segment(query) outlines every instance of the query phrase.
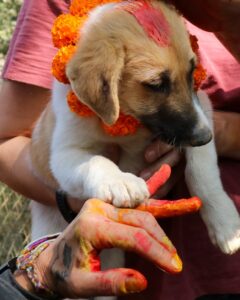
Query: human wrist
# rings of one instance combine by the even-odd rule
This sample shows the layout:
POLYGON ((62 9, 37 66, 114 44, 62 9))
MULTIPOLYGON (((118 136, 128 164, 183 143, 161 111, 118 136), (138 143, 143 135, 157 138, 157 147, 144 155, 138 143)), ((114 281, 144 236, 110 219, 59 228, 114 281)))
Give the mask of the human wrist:
POLYGON ((24 290, 30 293, 36 294, 36 290, 28 277, 26 272, 24 271, 20 271, 18 270, 14 272, 13 276, 18 285, 24 290))
POLYGON ((19 286, 24 290, 29 293, 33 294, 42 298, 51 299, 61 299, 55 295, 59 294, 55 291, 54 280, 53 276, 50 263, 53 257, 54 251, 54 245, 52 242, 49 247, 42 252, 34 261, 34 271, 38 279, 42 286, 48 286, 49 291, 40 290, 35 287, 33 283, 30 279, 28 275, 26 270, 18 270, 14 272, 13 276, 19 286))
POLYGON ((75 218, 83 206, 85 201, 82 201, 76 198, 75 198, 68 194, 64 191, 60 189, 55 192, 55 200, 58 208, 62 216, 65 220, 66 222, 71 223, 75 218))
POLYGON ((74 211, 77 215, 78 214, 84 204, 85 201, 81 201, 78 199, 74 198, 70 196, 68 198, 68 202, 69 206, 73 212, 74 211))
POLYGON ((54 251, 55 245, 56 244, 52 243, 39 255, 35 262, 35 270, 37 274, 39 280, 43 286, 47 286, 49 290, 52 293, 57 294, 57 291, 55 291, 54 279, 51 268, 51 262, 54 256, 54 251))
POLYGON ((54 284, 54 279, 52 275, 51 266, 51 262, 54 256, 54 247, 57 238, 60 234, 54 234, 42 237, 30 243, 24 248, 16 259, 16 271, 14 272, 14 276, 18 284, 25 290, 43 298, 52 299, 59 299, 59 298, 55 291, 54 284))

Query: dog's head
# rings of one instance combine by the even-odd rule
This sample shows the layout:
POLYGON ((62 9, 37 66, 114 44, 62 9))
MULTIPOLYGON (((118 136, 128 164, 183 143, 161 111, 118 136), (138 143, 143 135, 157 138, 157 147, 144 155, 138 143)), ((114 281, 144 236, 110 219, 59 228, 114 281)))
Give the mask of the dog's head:
MULTIPOLYGON (((193 88, 193 74, 197 59, 191 48, 189 37, 182 20, 175 9, 159 1, 149 1, 150 11, 145 11, 143 23, 147 22, 145 29, 141 22, 141 17, 135 15, 125 9, 117 8, 112 4, 97 8, 91 15, 83 30, 76 52, 67 67, 67 75, 75 92, 81 101, 87 105, 106 123, 110 125, 117 121, 120 110, 137 118, 152 132, 166 142, 173 142, 177 145, 190 145, 195 146, 207 143, 211 138, 211 133, 193 88), (153 37, 159 38, 159 42, 150 36, 147 27, 156 16, 160 16, 164 29, 158 34, 153 33, 153 37)), ((158 20, 154 27, 158 26, 158 20)))

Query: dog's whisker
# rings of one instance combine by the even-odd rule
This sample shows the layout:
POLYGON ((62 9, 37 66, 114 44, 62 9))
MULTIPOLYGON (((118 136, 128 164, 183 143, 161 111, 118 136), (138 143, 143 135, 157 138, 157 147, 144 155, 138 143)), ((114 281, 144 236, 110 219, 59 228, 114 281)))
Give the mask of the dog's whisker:
POLYGON ((172 145, 175 146, 176 139, 176 135, 173 140, 173 141, 172 145))
POLYGON ((181 143, 179 146, 179 152, 183 153, 184 151, 184 149, 181 143))

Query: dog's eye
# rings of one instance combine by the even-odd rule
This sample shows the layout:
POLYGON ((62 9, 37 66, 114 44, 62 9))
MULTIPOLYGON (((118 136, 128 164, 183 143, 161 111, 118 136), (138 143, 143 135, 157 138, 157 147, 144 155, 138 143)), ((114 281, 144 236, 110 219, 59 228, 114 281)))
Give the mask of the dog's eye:
POLYGON ((168 74, 167 73, 163 73, 160 80, 156 82, 144 82, 143 85, 149 89, 153 90, 152 91, 166 94, 170 93, 171 85, 170 79, 168 74))

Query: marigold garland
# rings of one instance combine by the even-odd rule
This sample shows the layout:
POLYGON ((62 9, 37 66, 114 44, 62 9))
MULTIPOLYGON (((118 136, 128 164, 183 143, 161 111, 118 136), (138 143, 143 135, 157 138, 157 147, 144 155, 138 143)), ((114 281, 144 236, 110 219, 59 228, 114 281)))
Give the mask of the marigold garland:
POLYGON ((65 72, 67 63, 70 59, 76 50, 76 46, 74 45, 70 45, 60 48, 59 50, 55 56, 52 63, 52 73, 58 81, 62 82, 63 83, 69 83, 69 81, 67 77, 65 72))
POLYGON ((70 12, 72 15, 79 16, 84 16, 88 14, 90 10, 94 8, 99 5, 104 4, 116 2, 120 2, 120 0, 80 0, 72 0, 70 7, 70 12))
POLYGON ((194 88, 196 92, 200 87, 202 83, 206 78, 207 76, 206 69, 204 69, 202 65, 199 63, 198 63, 195 70, 193 75, 194 77, 194 88))
POLYGON ((76 95, 75 95, 73 91, 70 91, 67 96, 67 101, 71 111, 82 117, 87 117, 94 116, 95 114, 93 111, 84 104, 81 102, 79 100, 76 95))
POLYGON ((139 121, 133 117, 129 115, 126 115, 122 113, 120 113, 119 117, 115 124, 111 126, 109 126, 104 123, 102 123, 102 127, 106 133, 112 136, 124 136, 134 134, 141 125, 139 121))
POLYGON ((55 47, 60 48, 64 46, 73 45, 75 45, 79 39, 80 35, 80 27, 82 27, 84 23, 87 18, 87 16, 79 17, 69 14, 63 14, 59 16, 58 16, 54 23, 52 30, 52 37, 53 43, 55 47))
MULTIPOLYGON (((55 20, 52 30, 52 39, 55 47, 60 48, 53 60, 52 67, 52 73, 56 79, 63 83, 70 83, 65 73, 66 67, 67 64, 76 50, 76 44, 80 37, 80 30, 84 23, 90 10, 98 5, 115 2, 119 2, 122 0, 72 0, 70 7, 70 13, 61 15, 55 20)), ((137 129, 141 126, 140 122, 131 116, 120 113, 119 119, 117 121, 112 127, 102 123, 102 126, 105 132, 113 136, 122 136, 135 133, 137 129)), ((96 115, 93 111, 81 102, 74 93, 73 91, 70 91, 67 97, 67 101, 71 111, 72 111, 83 117, 90 117, 96 115)), ((199 62, 194 72, 194 86, 195 90, 198 90, 202 82, 206 77, 206 71, 199 62)), ((191 45, 193 50, 199 58, 199 50, 198 41, 196 37, 190 34, 191 45)))
MULTIPOLYGON (((125 115, 121 112, 120 115, 117 121, 114 125, 110 126, 107 125, 102 122, 101 125, 105 132, 110 135, 113 136, 126 136, 124 135, 134 134, 140 126, 140 122, 133 117, 129 115, 125 115)), ((72 90, 70 91, 67 96, 67 101, 71 111, 82 117, 90 117, 95 115, 95 113, 86 105, 79 101, 79 100, 72 90)))
MULTIPOLYGON (((198 62, 197 66, 196 67, 193 75, 194 79, 194 89, 197 90, 199 89, 203 81, 206 79, 207 75, 206 71, 203 67, 200 62, 198 62)), ((197 56, 199 61, 200 61, 199 53, 199 49, 198 40, 196 36, 190 34, 190 40, 191 46, 193 50, 197 56)))

